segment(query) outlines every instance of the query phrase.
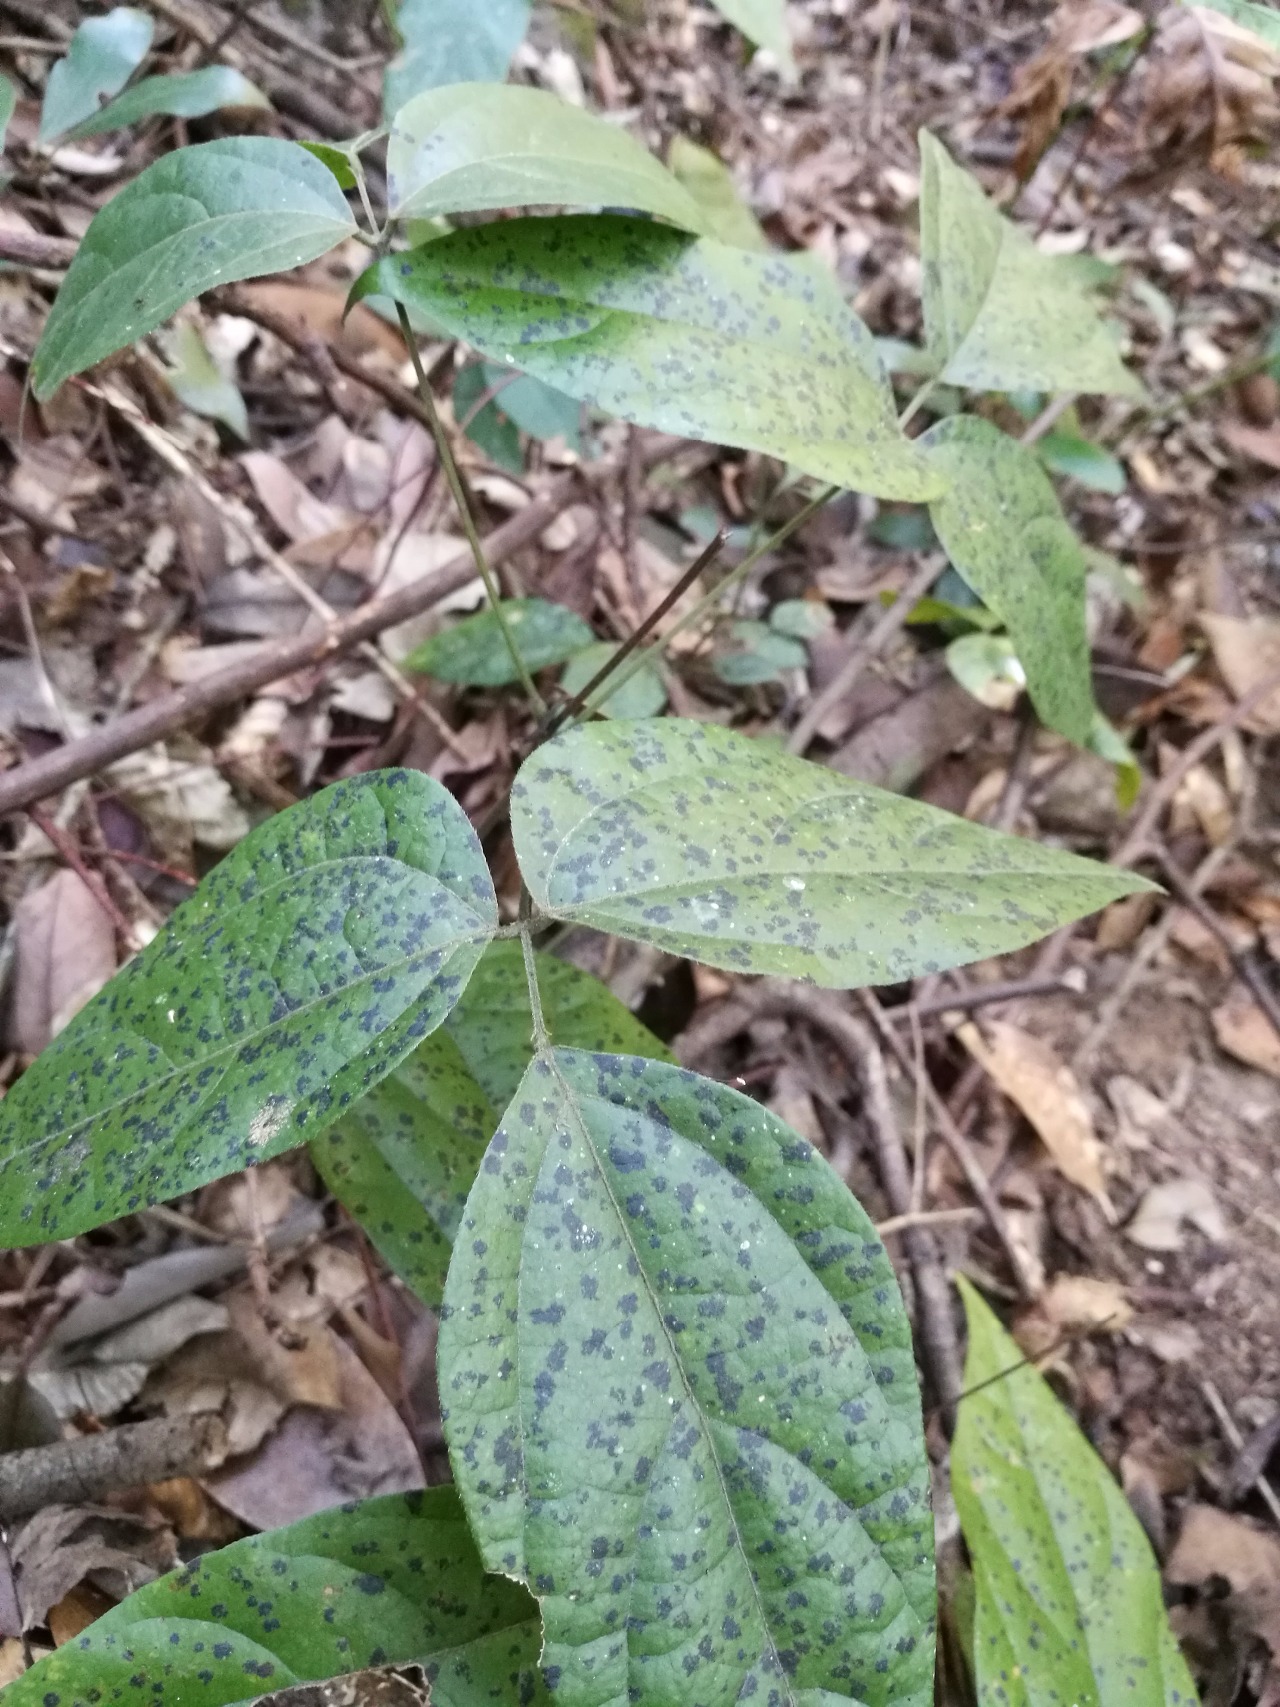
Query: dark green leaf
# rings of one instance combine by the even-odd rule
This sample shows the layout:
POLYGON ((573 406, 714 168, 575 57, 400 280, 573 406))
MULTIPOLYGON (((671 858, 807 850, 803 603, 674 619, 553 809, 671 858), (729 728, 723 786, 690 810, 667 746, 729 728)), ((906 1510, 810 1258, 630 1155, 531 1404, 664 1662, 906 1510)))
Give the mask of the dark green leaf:
MULTIPOLYGON (((666 706, 668 695, 661 673, 654 663, 646 662, 598 707, 599 713, 607 717, 633 720, 657 716, 666 706)), ((618 645, 612 642, 600 642, 573 656, 566 665, 560 684, 565 693, 571 697, 582 691, 617 651, 618 645)))
POLYGON ((544 1673, 565 1706, 758 1700, 811 1705, 831 1699, 921 1707, 932 1699, 934 1592, 929 1484, 908 1323, 886 1254, 865 1214, 816 1150, 751 1099, 677 1068, 621 1056, 557 1049, 536 1057, 502 1120, 471 1195, 449 1275, 439 1345, 441 1395, 452 1462, 485 1563, 528 1582, 540 1599, 546 1638, 544 1673))
POLYGON ((906 551, 926 551, 937 548, 937 539, 926 509, 914 506, 910 509, 882 511, 871 524, 868 533, 873 542, 891 548, 906 551))
POLYGON ((17 99, 17 89, 8 77, 0 76, 0 148, 3 146, 8 127, 16 107, 17 99))
POLYGON ((434 218, 458 212, 533 206, 613 206, 647 212, 690 231, 701 231, 705 224, 700 208, 680 183, 643 147, 621 129, 542 90, 489 82, 472 82, 431 89, 414 98, 394 116, 387 151, 390 211, 397 218, 434 218))
POLYGON ((786 0, 712 0, 718 11, 755 44, 768 49, 774 56, 783 74, 792 79, 796 72, 787 20, 786 0))
POLYGON ((299 1683, 327 1680, 373 1665, 420 1662, 431 1680, 432 1707, 502 1707, 540 1695, 537 1668, 540 1635, 536 1606, 523 1589, 506 1579, 485 1575, 454 1489, 441 1487, 419 1494, 366 1500, 220 1549, 136 1592, 9 1686, 5 1707, 239 1707, 299 1683))
POLYGON ((1115 496, 1124 492, 1127 486, 1127 478, 1123 464, 1104 448, 1076 435, 1064 432, 1050 432, 1036 442, 1036 451, 1043 464, 1053 473, 1074 479, 1087 488, 1115 496))
MULTIPOLYGON (((492 609, 487 608, 432 637, 402 661, 406 669, 462 685, 492 687, 508 685, 519 679, 498 619, 492 609)), ((501 604, 508 628, 525 665, 532 672, 563 661, 595 640, 590 627, 573 611, 544 599, 507 599, 501 604)))
MULTIPOLYGON (((1272 48, 1280 49, 1280 14, 1273 5, 1259 3, 1255 0, 1194 0, 1194 4, 1208 7, 1260 38, 1272 48)), ((1190 4, 1193 0, 1183 0, 1183 4, 1190 4)))
POLYGON ((955 164, 936 137, 921 131, 921 226, 924 307, 928 346, 944 382, 980 390, 1076 391, 1140 395, 1142 388, 1124 366, 1111 333, 1094 308, 1085 288, 1062 259, 1041 253, 1028 235, 999 214, 972 176, 955 164))
POLYGON ((713 661, 714 672, 727 684, 742 686, 762 683, 776 679, 782 671, 805 668, 808 656, 805 647, 800 641, 778 632, 765 623, 752 620, 738 620, 731 625, 730 633, 733 649, 717 653, 713 661))
POLYGON ((531 7, 530 0, 467 0, 403 0, 397 15, 397 26, 404 45, 401 54, 388 66, 384 80, 384 115, 391 120, 408 101, 423 91, 449 84, 479 81, 503 82, 511 61, 527 30, 531 7))
POLYGON ((707 234, 726 244, 757 251, 767 251, 770 246, 755 216, 740 196, 732 172, 714 153, 679 135, 671 143, 668 155, 669 169, 702 210, 707 234))
POLYGON ((1085 607, 1086 562, 1082 548, 1064 516, 1051 483, 1032 452, 982 419, 963 415, 935 424, 921 440, 950 483, 949 490, 929 507, 933 525, 955 568, 1007 628, 1026 675, 1032 703, 1045 723, 1083 746, 1087 741, 1094 711, 1085 607))
MULTIPOLYGON (((313 1141, 309 1152, 329 1186, 365 1228, 383 1256, 428 1305, 439 1305, 454 1236, 487 1144, 532 1057, 532 1019, 520 943, 505 940, 489 946, 458 1005, 440 1028, 334 1127, 313 1141)), ((597 979, 550 955, 536 957, 544 1017, 555 1040, 575 1048, 617 1051, 669 1060, 668 1052, 597 979)))
POLYGON ((460 232, 407 255, 388 257, 356 283, 354 299, 381 292, 423 311, 485 354, 543 379, 571 395, 641 425, 764 452, 818 477, 886 496, 916 499, 932 496, 940 486, 919 452, 898 430, 891 395, 869 333, 845 303, 833 278, 783 257, 757 255, 671 230, 651 221, 605 215, 506 221, 460 232))
POLYGON ((536 378, 522 374, 512 378, 510 369, 484 362, 483 368, 490 385, 506 380, 499 401, 499 407, 522 432, 540 441, 561 437, 569 449, 579 451, 582 446, 581 418, 583 409, 577 400, 536 378))
POLYGON ((54 64, 48 76, 37 139, 43 144, 54 140, 91 115, 120 91, 150 50, 154 27, 151 17, 140 9, 121 6, 100 17, 87 18, 73 33, 66 57, 54 64))
POLYGON ((189 72, 145 78, 67 132, 69 141, 132 125, 157 114, 196 119, 223 108, 267 108, 270 104, 260 90, 239 72, 229 67, 216 65, 189 72))
POLYGON ((970 1338, 964 1386, 977 1390, 961 1402, 951 1462, 953 1492, 974 1568, 977 1595, 974 1640, 977 1693, 983 1707, 1041 1707, 1050 1701, 1104 1707, 1123 1701, 1135 1707, 1195 1707, 1197 1695, 1165 1616, 1159 1571, 1148 1541, 1118 1485, 1054 1395, 973 1288, 961 1280, 970 1338))
POLYGON ((594 724, 558 736, 524 763, 512 793, 512 829, 521 869, 536 906, 551 917, 589 925, 732 970, 806 977, 829 988, 895 982, 1021 947, 1129 892, 1150 887, 1139 877, 985 828, 845 777, 714 725, 663 718, 645 723, 594 724))
POLYGON ((356 225, 330 170, 299 145, 274 138, 246 137, 212 142, 167 155, 148 167, 94 217, 58 295, 32 365, 34 395, 44 400, 65 380, 154 329, 184 303, 212 286, 297 266, 317 257, 352 234, 356 225))
POLYGON ((74 1018, 0 1103, 0 1239, 13 1245, 63 1238, 280 1152, 329 1123, 390 1071, 452 1008, 497 924, 496 900, 478 841, 457 803, 440 784, 417 772, 383 771, 341 783, 275 817, 243 841, 175 913, 161 934, 74 1018))
POLYGON ((485 402, 486 395, 494 392, 504 375, 502 370, 482 362, 471 362, 460 368, 455 376, 453 392, 454 416, 467 435, 493 463, 515 474, 521 473, 524 465, 518 428, 500 406, 505 398, 505 389, 485 402))

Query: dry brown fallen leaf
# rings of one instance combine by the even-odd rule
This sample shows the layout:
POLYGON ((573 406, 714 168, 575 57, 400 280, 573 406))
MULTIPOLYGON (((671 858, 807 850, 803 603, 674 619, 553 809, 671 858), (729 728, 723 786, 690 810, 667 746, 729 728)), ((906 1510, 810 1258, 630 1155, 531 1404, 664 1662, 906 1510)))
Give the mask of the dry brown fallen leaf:
POLYGON ((36 1056, 115 972, 117 955, 115 932, 111 920, 84 880, 75 872, 63 868, 38 889, 21 897, 15 907, 15 960, 11 1036, 17 1049, 36 1056))
MULTIPOLYGON (((1255 617, 1244 619, 1202 612, 1199 620, 1209 640, 1217 668, 1236 699, 1242 699, 1268 677, 1280 670, 1280 620, 1255 617)), ((1280 688, 1267 698, 1250 717, 1247 727, 1259 732, 1274 733, 1280 730, 1280 688)))
POLYGON ((1014 167, 1020 181, 1028 178, 1058 130, 1069 99, 1076 61, 1091 52, 1129 40, 1145 27, 1141 14, 1116 0, 1063 0, 1050 21, 1050 37, 1044 48, 1016 72, 1011 92, 999 108, 1001 116, 1022 118, 1024 123, 1014 167))
POLYGON ((1211 1187, 1204 1180, 1189 1177, 1170 1180, 1151 1187, 1144 1195, 1135 1214, 1124 1231, 1130 1241, 1152 1252, 1172 1252, 1182 1249, 1184 1242, 1183 1226, 1189 1223, 1215 1244, 1224 1244, 1229 1236, 1227 1226, 1211 1187))
POLYGON ((1016 1104, 1040 1136, 1060 1172, 1074 1184, 1094 1195, 1110 1219, 1114 1217, 1102 1171, 1103 1150, 1095 1131, 1093 1119, 1075 1076, 1048 1043, 1009 1022, 989 1019, 981 1030, 971 1021, 957 1028, 960 1040, 998 1086, 1016 1104))
POLYGON ((1193 1505, 1187 1510, 1179 1538, 1164 1570, 1169 1583, 1186 1587, 1203 1587, 1220 1578, 1230 1586, 1231 1596, 1246 1628, 1269 1647, 1274 1660, 1280 1662, 1280 1539, 1240 1517, 1206 1505, 1193 1505))
POLYGON ((1274 1077, 1280 1078, 1280 1037, 1262 1009, 1239 985, 1233 987, 1225 1001, 1211 1013, 1211 1019, 1216 1039, 1222 1048, 1237 1059, 1274 1077))
POLYGON ((1275 469, 1280 469, 1280 423, 1262 427, 1235 422, 1226 422, 1220 429, 1222 438, 1233 448, 1275 469))
POLYGON ((1020 1313, 1014 1324, 1014 1337, 1028 1356, 1037 1359, 1044 1357, 1068 1338, 1083 1334, 1121 1331, 1133 1319, 1133 1310, 1124 1287, 1116 1281, 1089 1276, 1061 1274, 1057 1276, 1033 1304, 1020 1313))
POLYGON ((1186 5, 1169 7, 1158 21, 1155 50, 1149 55, 1145 82, 1145 106, 1141 126, 1144 147, 1165 172, 1192 159, 1202 159, 1227 175, 1237 175, 1248 146, 1266 142, 1280 119, 1273 80, 1280 75, 1280 55, 1260 38, 1214 9, 1186 5))

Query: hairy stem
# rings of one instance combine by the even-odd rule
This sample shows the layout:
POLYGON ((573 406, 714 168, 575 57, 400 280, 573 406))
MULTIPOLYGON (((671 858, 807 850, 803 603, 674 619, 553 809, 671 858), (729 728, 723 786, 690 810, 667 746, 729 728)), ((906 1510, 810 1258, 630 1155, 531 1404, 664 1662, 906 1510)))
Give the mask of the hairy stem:
POLYGON ((522 887, 520 906, 520 939, 532 1018, 532 1042, 535 1053, 540 1053, 549 1047, 550 1040, 543 1012, 537 975, 535 955, 532 937, 533 925, 531 913, 531 899, 527 889, 522 887))

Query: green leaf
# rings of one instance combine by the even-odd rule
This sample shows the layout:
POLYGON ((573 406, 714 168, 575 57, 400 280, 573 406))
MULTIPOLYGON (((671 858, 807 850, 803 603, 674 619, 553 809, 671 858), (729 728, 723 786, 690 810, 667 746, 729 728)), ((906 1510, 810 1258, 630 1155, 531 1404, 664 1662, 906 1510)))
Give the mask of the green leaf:
MULTIPOLYGON (((453 396, 454 417, 469 437, 492 462, 514 474, 522 473, 524 465, 519 430, 502 409, 498 396, 482 403, 487 394, 495 390, 499 379, 505 377, 503 371, 483 362, 471 362, 458 369, 454 379, 453 396)), ((499 633, 499 644, 506 648, 499 633)))
MULTIPOLYGON (((605 717, 634 720, 654 717, 660 714, 667 704, 668 694, 661 673, 654 663, 647 661, 602 702, 597 711, 605 717)), ((618 650, 618 643, 605 641, 598 643, 574 655, 566 665, 560 681, 561 688, 571 698, 583 690, 618 650)))
POLYGON ((191 72, 149 77, 128 89, 95 114, 76 125, 67 133, 68 140, 79 139, 134 124, 157 114, 196 119, 223 108, 269 108, 270 104, 263 92, 239 72, 229 67, 214 65, 191 72))
POLYGON ((355 190, 359 182, 355 168, 355 157, 350 147, 346 147, 335 144, 306 140, 299 144, 310 154, 325 165, 343 190, 355 190))
POLYGON ((17 102, 17 89, 8 77, 0 76, 0 149, 3 146, 8 126, 13 116, 17 102))
POLYGON ((804 668, 809 657, 801 641, 776 631, 765 623, 752 620, 738 620, 731 625, 730 634, 735 650, 717 653, 713 661, 714 671, 721 680, 731 685, 745 686, 775 680, 782 671, 804 668))
POLYGON ((792 80, 797 74, 787 21, 786 0, 711 0, 718 11, 756 45, 766 48, 773 54, 784 76, 792 80))
POLYGON ((485 1563, 528 1582, 542 1603, 545 1676, 563 1707, 760 1700, 806 1707, 850 1699, 873 1707, 924 1707, 931 1702, 935 1599, 928 1473, 908 1323, 887 1256, 864 1212, 815 1149, 750 1098, 674 1067, 618 1056, 556 1049, 536 1057, 502 1120, 471 1195, 449 1275, 439 1341, 440 1389, 452 1464, 485 1563))
POLYGON ((215 285, 288 269, 318 257, 353 233, 356 224, 329 169, 299 145, 274 138, 244 137, 206 143, 165 156, 147 168, 95 216, 55 301, 32 366, 34 393, 43 401, 64 381, 156 328, 187 301, 215 285))
POLYGON ((381 292, 425 312, 486 355, 535 375, 577 398, 642 426, 764 452, 818 477, 888 497, 925 498, 940 489, 919 451, 898 430, 891 394, 868 331, 844 301, 834 280, 784 257, 756 255, 642 220, 606 215, 512 220, 461 231, 410 254, 387 257, 358 280, 352 299, 381 292))
POLYGON ((47 81, 38 134, 39 143, 45 144, 57 138, 91 115, 120 91, 150 50, 155 23, 146 12, 131 7, 117 7, 103 16, 86 19, 73 33, 66 56, 52 67, 47 81))
POLYGON ((1260 4, 1253 0, 1183 0, 1183 4, 1193 4, 1205 7, 1219 13, 1263 40, 1269 46, 1280 50, 1280 13, 1271 5, 1260 4))
POLYGON ((193 325, 184 322, 175 327, 168 341, 168 353, 171 364, 166 370, 166 377, 171 388, 181 403, 198 415, 221 422, 242 441, 248 442, 250 436, 247 412, 243 397, 234 383, 225 377, 212 358, 198 329, 193 325))
POLYGON ((431 1680, 432 1707, 480 1707, 481 1702, 541 1699, 537 1668, 540 1635, 536 1606, 525 1591, 508 1580, 485 1575, 455 1490, 441 1486, 420 1494, 369 1499, 214 1551, 134 1593, 8 1686, 5 1707, 239 1707, 299 1683, 324 1681, 373 1665, 421 1662, 431 1680))
POLYGON ((1053 473, 1074 479, 1089 489, 1117 496, 1125 491, 1128 483, 1124 467, 1120 460, 1100 446, 1073 434, 1062 432, 1050 432, 1037 441, 1035 448, 1041 462, 1053 473))
POLYGON ((767 251, 770 246, 757 219, 740 195, 731 171, 714 153, 681 136, 672 139, 668 154, 668 168, 701 209, 706 233, 723 243, 750 250, 767 251))
POLYGON ((1142 395, 1142 387, 1123 365, 1113 337, 1070 267, 1037 249, 1030 237, 1000 214, 971 175, 955 164, 936 137, 921 131, 921 227, 924 309, 928 345, 943 381, 977 390, 1071 391, 1142 395))
POLYGON ((979 702, 993 709, 1007 711, 1013 708, 1026 685, 1025 673, 1010 641, 1006 635, 979 632, 964 634, 951 641, 945 652, 947 666, 953 677, 979 702))
POLYGON ((972 1286, 961 1279, 970 1339, 964 1386, 975 1390, 961 1402, 951 1461, 952 1489, 973 1564, 977 1595, 974 1638, 977 1691, 980 1707, 1039 1707, 1046 1702, 1072 1702, 1081 1707, 1110 1707, 1122 1700, 1133 1707, 1195 1707, 1196 1692, 1165 1616, 1159 1571, 1144 1533, 1112 1475, 972 1286))
POLYGON ((814 640, 831 631, 834 619, 831 609, 827 604, 812 599, 798 598, 780 601, 770 612, 769 624, 777 633, 808 641, 814 640))
MULTIPOLYGON (((490 607, 429 638, 403 661, 404 668, 463 686, 500 687, 517 681, 518 676, 498 618, 490 607)), ((502 609, 510 632, 523 661, 530 672, 560 663, 594 641, 593 632, 583 619, 570 609, 541 598, 502 600, 502 609)))
POLYGON ((1030 697, 1042 721, 1082 746, 1087 742, 1094 712, 1086 620, 1085 589, 1087 566, 1081 545, 1063 514, 1052 485, 1033 452, 981 418, 960 415, 936 424, 920 440, 950 482, 949 490, 929 506, 933 525, 956 570, 1006 626, 1026 675, 1030 697))
POLYGON ((242 842, 173 915, 163 931, 78 1014, 0 1102, 0 1241, 15 1245, 66 1237, 177 1194, 302 1142, 365 1093, 437 1025, 454 1004, 498 923, 496 901, 478 839, 444 786, 417 772, 384 770, 338 784, 270 820, 242 842))
POLYGON ((489 82, 470 82, 427 90, 395 114, 386 153, 391 217, 434 218, 451 213, 530 206, 615 206, 647 212, 695 233, 705 226, 700 208, 687 191, 650 153, 623 130, 542 90, 489 82))
MULTIPOLYGON (((532 1058, 532 1019, 520 943, 502 940, 489 946, 461 999, 445 1023, 340 1122, 311 1143, 310 1154, 326 1182, 367 1231, 383 1256, 426 1304, 439 1306, 454 1235, 489 1139, 532 1058)), ((670 1061, 668 1050, 596 978, 548 954, 535 957, 545 1021, 556 1040, 574 1048, 616 1051, 670 1061)))
POLYGON ((530 0, 484 0, 478 5, 472 0, 402 0, 396 20, 404 48, 384 74, 383 112, 389 120, 420 92, 445 85, 480 81, 501 83, 527 30, 531 8, 530 0))
POLYGON ((1131 874, 997 833, 919 803, 870 787, 717 726, 677 718, 641 723, 594 724, 559 735, 524 762, 512 792, 512 829, 520 867, 537 909, 550 916, 642 941, 729 970, 805 977, 830 988, 894 982, 1019 948, 1125 894, 1151 887, 1131 874))
MULTIPOLYGON (((468 430, 470 436, 476 438, 475 427, 492 407, 495 417, 502 417, 519 431, 541 441, 562 437, 570 450, 580 451, 582 446, 581 405, 574 399, 539 380, 494 363, 480 361, 468 364, 460 370, 454 389, 455 415, 460 421, 485 392, 502 386, 492 404, 476 416, 468 430), (458 408, 461 386, 463 409, 458 408)), ((510 454, 513 441, 503 440, 503 451, 510 454)))

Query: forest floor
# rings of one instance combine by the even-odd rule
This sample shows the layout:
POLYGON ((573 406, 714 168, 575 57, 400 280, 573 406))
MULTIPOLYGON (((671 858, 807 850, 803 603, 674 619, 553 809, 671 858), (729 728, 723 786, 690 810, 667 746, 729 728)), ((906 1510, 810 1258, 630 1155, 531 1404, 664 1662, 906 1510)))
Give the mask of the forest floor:
MULTIPOLYGON (((918 129, 925 125, 1055 252, 1096 257, 1149 402, 1069 400, 1070 410, 994 411, 1031 442, 1053 437, 1065 506, 1095 555, 1090 597, 1096 693, 1141 767, 1137 802, 1121 803, 1115 767, 1048 734, 998 682, 974 699, 947 674, 939 623, 882 629, 886 597, 945 565, 915 509, 845 496, 756 568, 733 615, 754 620, 797 598, 824 613, 805 666, 749 686, 722 679, 728 625, 674 654, 667 688, 674 711, 785 738, 824 694, 806 756, 1001 828, 1146 870, 1169 893, 1120 903, 1048 946, 861 1002, 697 969, 654 952, 574 934, 562 951, 601 976, 688 1064, 749 1089, 831 1156, 875 1218, 916 1297, 839 1018, 858 1013, 880 1040, 933 1260, 980 1283, 1121 1479, 1167 1570, 1174 1611, 1213 1702, 1280 1701, 1280 687, 1239 705, 1280 668, 1280 387, 1263 359, 1280 320, 1280 156, 1238 150, 1221 133, 1230 70, 1198 57, 1167 24, 1123 79, 1067 48, 1045 60, 1054 7, 1019 0, 795 0, 795 85, 694 0, 613 9, 601 3, 539 9, 513 75, 621 116, 663 157, 677 135, 715 150, 770 241, 828 261, 878 338, 919 342, 918 129), (1017 171, 1065 75, 1071 104, 1027 182, 1017 171), (992 1187, 981 1208, 968 1183, 976 1166, 992 1187)), ((354 244, 286 280, 235 287, 187 313, 243 400, 247 438, 184 409, 152 349, 36 408, 22 386, 68 248, 108 193, 183 131, 181 121, 159 121, 14 176, 0 211, 0 247, 18 258, 0 274, 0 754, 11 767, 198 682, 216 667, 295 640, 310 615, 279 565, 340 613, 456 559, 462 543, 394 334, 367 311, 339 322, 346 287, 365 259, 354 244)), ((43 1595, 25 1642, 5 1626, 0 1683, 169 1558, 351 1498, 447 1476, 433 1382, 434 1324, 295 1155, 73 1242, 0 1255, 0 1448, 26 1442, 31 1387, 71 1433, 92 1434, 148 1414, 221 1408, 237 1445, 230 1462, 84 1508, 81 1526, 23 1534, 43 1595)), ((460 690, 418 677, 408 698, 362 655, 299 670, 170 727, 0 829, 7 1081, 254 822, 339 777, 396 763, 445 781, 477 824, 505 794, 530 720, 515 691, 460 690)), ((476 417, 459 445, 488 532, 528 512, 538 520, 503 567, 507 590, 566 604, 607 638, 627 635, 722 525, 731 565, 758 525, 799 507, 766 460, 595 423, 581 444, 514 439, 455 379, 452 350, 426 352, 442 401, 476 417)), ((386 39, 377 6, 244 7, 153 5, 174 64, 238 52, 277 104, 264 126, 296 137, 349 136, 376 122, 386 39)), ((83 8, 0 0, 0 52, 25 92, 10 133, 30 141, 45 71, 83 8)), ((478 601, 470 587, 386 638, 392 658, 478 601)), ((490 844, 501 899, 515 904, 515 867, 501 835, 490 844)), ((351 1700, 413 1700, 407 1679, 351 1700)), ((1140 0, 1148 20, 1178 8, 1140 0)))

